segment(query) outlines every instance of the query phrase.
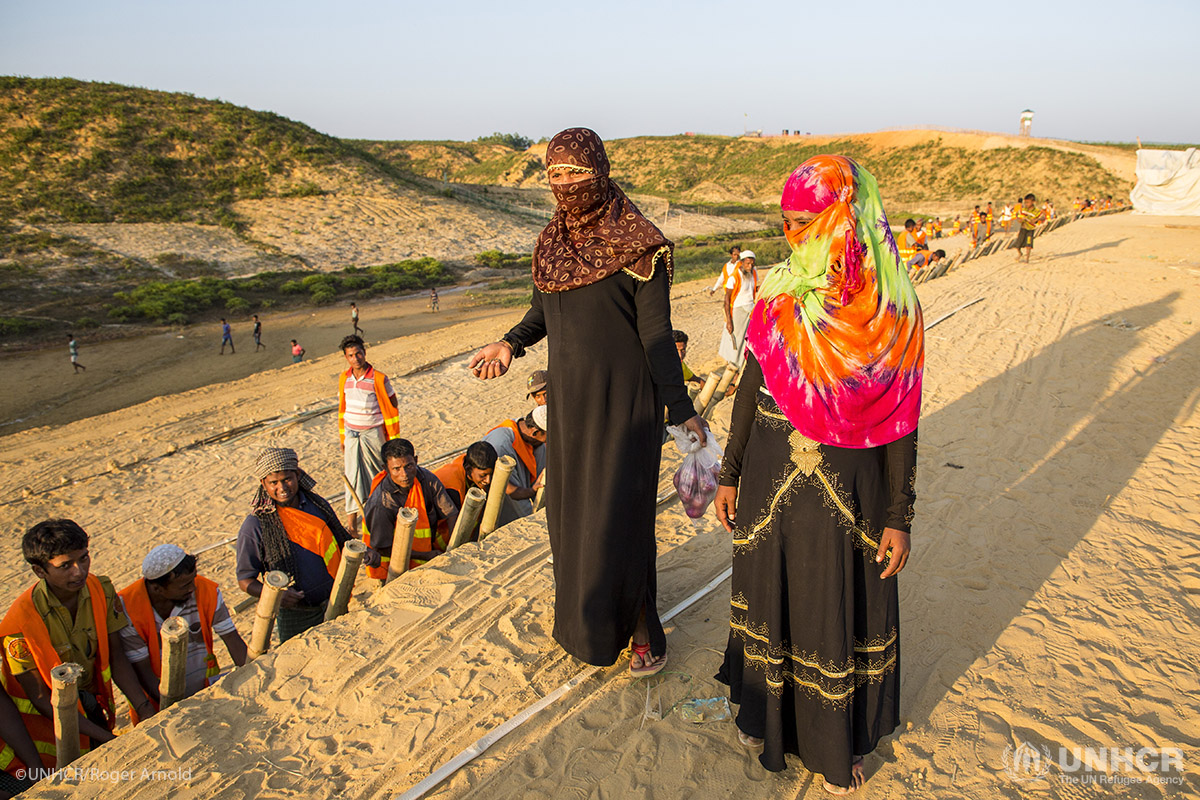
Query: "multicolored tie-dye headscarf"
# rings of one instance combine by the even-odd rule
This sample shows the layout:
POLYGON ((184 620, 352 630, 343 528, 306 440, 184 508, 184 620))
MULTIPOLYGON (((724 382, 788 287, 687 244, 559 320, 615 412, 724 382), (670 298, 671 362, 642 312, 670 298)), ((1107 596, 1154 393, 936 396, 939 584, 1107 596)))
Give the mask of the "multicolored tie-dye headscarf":
POLYGON ((858 449, 889 443, 915 430, 919 419, 924 355, 922 314, 915 291, 902 264, 881 202, 876 180, 853 160, 840 156, 820 155, 806 161, 787 179, 781 200, 782 209, 818 214, 810 223, 787 234, 792 254, 765 277, 746 333, 749 346, 762 367, 766 386, 790 422, 803 435, 824 444, 858 449))
POLYGON ((588 174, 590 178, 575 183, 551 185, 558 204, 550 222, 538 237, 533 256, 533 280, 542 292, 558 292, 592 284, 622 269, 640 280, 650 280, 657 262, 667 268, 669 281, 673 267, 671 244, 656 226, 647 219, 609 176, 609 163, 602 140, 594 131, 586 128, 571 128, 558 133, 549 143, 546 160, 547 169, 557 166, 588 174))

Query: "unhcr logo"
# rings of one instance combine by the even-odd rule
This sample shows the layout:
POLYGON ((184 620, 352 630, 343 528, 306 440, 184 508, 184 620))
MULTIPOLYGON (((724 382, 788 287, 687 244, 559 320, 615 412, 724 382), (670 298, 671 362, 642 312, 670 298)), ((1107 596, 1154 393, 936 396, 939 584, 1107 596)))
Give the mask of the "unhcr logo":
POLYGON ((1003 754, 1003 763, 1006 774, 1015 781, 1029 781, 1044 780, 1049 772, 1049 765, 1051 761, 1051 753, 1049 748, 1045 746, 1038 748, 1026 742, 1018 740, 1017 746, 1007 745, 1003 754))
POLYGON ((1024 782, 1050 780, 1051 767, 1055 767, 1055 778, 1058 782, 1108 786, 1147 783, 1162 785, 1182 785, 1183 753, 1179 747, 1099 747, 1073 748, 1059 747, 1055 755, 1047 745, 1039 747, 1018 739, 1016 743, 1007 745, 1003 753, 1003 769, 1013 781, 1024 782))

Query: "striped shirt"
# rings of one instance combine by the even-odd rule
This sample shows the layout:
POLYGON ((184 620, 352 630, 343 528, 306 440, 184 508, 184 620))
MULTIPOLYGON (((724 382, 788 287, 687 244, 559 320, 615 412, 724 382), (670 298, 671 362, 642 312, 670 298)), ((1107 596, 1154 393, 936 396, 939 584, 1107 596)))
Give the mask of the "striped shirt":
POLYGON ((1042 212, 1035 208, 1025 208, 1023 205, 1016 213, 1016 217, 1024 230, 1034 230, 1042 212))
MULTIPOLYGON (((206 666, 205 659, 208 651, 203 637, 195 591, 182 606, 175 606, 169 616, 179 616, 185 619, 189 627, 186 667, 186 693, 190 696, 204 687, 206 678, 206 666)), ((147 660, 150 656, 148 644, 143 640, 133 624, 121 629, 121 638, 124 650, 130 662, 136 663, 147 660)), ((217 603, 212 622, 213 636, 224 636, 237 632, 221 592, 217 589, 217 603)), ((155 623, 160 629, 164 620, 154 610, 155 623)))
MULTIPOLYGON (((347 376, 344 387, 346 405, 344 419, 346 428, 356 430, 368 430, 383 426, 384 416, 375 393, 375 373, 372 366, 361 378, 355 378, 352 372, 347 376)), ((395 395, 389 380, 385 375, 384 382, 385 393, 390 397, 395 395)))

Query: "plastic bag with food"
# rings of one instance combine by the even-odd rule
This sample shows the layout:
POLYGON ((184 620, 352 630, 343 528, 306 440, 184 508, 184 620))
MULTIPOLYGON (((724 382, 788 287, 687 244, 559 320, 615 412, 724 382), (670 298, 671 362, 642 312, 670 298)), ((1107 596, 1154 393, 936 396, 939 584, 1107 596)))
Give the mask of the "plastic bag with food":
POLYGON ((706 445, 701 446, 696 435, 681 427, 669 425, 668 429, 680 451, 685 454, 682 463, 674 475, 673 482, 688 517, 694 520, 702 518, 717 491, 723 451, 712 432, 708 432, 706 445))

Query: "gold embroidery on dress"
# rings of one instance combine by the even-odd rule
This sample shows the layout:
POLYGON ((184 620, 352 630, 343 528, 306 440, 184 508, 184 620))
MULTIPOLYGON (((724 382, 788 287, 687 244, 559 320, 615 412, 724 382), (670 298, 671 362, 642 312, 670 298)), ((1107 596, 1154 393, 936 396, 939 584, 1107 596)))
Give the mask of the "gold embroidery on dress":
POLYGON ((746 666, 763 670, 766 683, 773 695, 780 696, 787 679, 811 696, 819 696, 824 704, 840 707, 845 705, 856 688, 879 681, 896 668, 898 631, 894 627, 888 634, 866 642, 855 640, 853 657, 840 664, 826 660, 823 664, 817 653, 807 653, 787 644, 771 646, 764 626, 753 626, 746 620, 731 619, 731 628, 743 642, 743 659, 746 666))
POLYGON ((822 455, 819 448, 819 443, 802 435, 794 429, 789 436, 789 443, 791 447, 791 459, 803 474, 810 477, 822 461, 822 455))

